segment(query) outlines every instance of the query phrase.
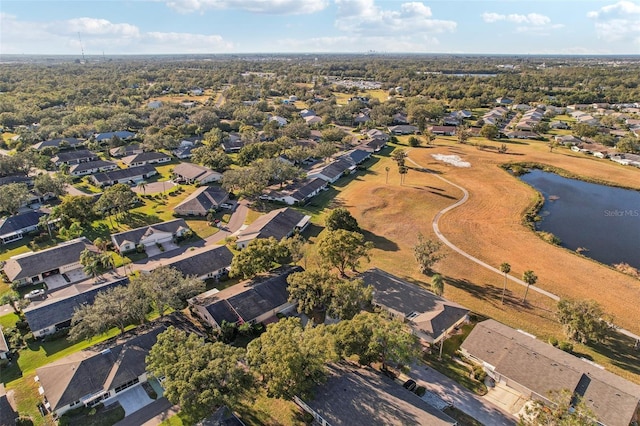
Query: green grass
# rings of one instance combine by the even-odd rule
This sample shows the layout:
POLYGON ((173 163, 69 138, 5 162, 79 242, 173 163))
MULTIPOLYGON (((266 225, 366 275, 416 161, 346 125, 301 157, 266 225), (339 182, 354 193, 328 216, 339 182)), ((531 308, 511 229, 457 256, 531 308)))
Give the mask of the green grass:
POLYGON ((0 317, 0 326, 3 328, 11 328, 15 327, 15 325, 19 320, 20 319, 18 315, 14 313, 9 313, 11 314, 4 315, 0 317))
MULTIPOLYGON (((72 413, 66 413, 61 417, 66 420, 66 424, 73 426, 111 426, 121 420, 125 417, 125 410, 118 404, 114 404, 106 407, 101 405, 90 410, 88 407, 83 407, 72 413)), ((65 422, 61 418, 61 423, 65 422)))

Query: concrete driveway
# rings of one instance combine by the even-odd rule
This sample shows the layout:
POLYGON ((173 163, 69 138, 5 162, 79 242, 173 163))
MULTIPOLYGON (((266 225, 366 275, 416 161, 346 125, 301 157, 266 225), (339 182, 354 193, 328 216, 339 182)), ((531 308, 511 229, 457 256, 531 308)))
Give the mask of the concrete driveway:
POLYGON ((454 407, 464 412, 485 425, 498 426, 516 425, 517 418, 509 413, 495 406, 488 401, 460 385, 451 379, 423 364, 417 364, 412 366, 409 376, 428 390, 436 394, 446 401, 452 403, 454 407))
POLYGON ((152 403, 153 401, 147 394, 141 385, 136 385, 118 394, 114 399, 118 401, 125 411, 125 416, 128 416, 133 413, 152 403))

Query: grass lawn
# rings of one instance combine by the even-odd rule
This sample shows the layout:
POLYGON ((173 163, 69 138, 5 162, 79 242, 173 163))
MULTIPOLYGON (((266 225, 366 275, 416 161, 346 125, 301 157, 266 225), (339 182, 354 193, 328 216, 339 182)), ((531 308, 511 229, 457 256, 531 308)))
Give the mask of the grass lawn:
POLYGON ((70 426, 111 426, 121 420, 125 417, 125 412, 120 404, 114 404, 105 407, 101 404, 93 408, 83 407, 72 412, 67 412, 62 416, 70 426))
POLYGON ((13 328, 20 319, 18 315, 14 313, 9 313, 11 314, 4 315, 0 317, 0 326, 3 328, 13 328))

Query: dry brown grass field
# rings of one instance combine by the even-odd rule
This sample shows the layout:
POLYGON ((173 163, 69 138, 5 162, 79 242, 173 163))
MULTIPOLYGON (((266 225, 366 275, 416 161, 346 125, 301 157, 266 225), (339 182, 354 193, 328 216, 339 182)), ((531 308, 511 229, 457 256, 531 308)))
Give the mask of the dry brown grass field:
MULTIPOLYGON (((537 286, 564 297, 597 300, 606 312, 614 316, 615 324, 640 334, 640 324, 637 320, 638 304, 640 300, 640 281, 562 248, 546 243, 522 223, 522 214, 537 198, 533 189, 501 169, 499 165, 508 162, 532 161, 552 165, 580 175, 640 189, 640 171, 562 149, 550 153, 546 145, 541 142, 508 144, 508 155, 455 143, 454 138, 438 138, 432 147, 405 148, 415 162, 466 188, 471 196, 466 203, 442 216, 439 228, 451 242, 472 255, 497 267, 503 262, 510 262, 512 269, 511 274, 519 278, 525 270, 532 269, 538 277, 537 286), (473 165, 469 168, 459 168, 434 160, 430 154, 457 154, 473 165)), ((436 213, 462 197, 462 192, 431 174, 412 168, 401 186, 396 164, 384 155, 366 174, 347 185, 334 201, 333 205, 347 207, 376 246, 370 264, 361 268, 376 266, 409 280, 428 286, 431 277, 420 274, 412 253, 419 232, 435 240, 431 224, 436 213), (387 183, 385 167, 390 169, 387 183)), ((553 336, 563 339, 561 327, 554 319, 555 302, 530 290, 526 304, 521 303, 525 288, 509 281, 506 302, 501 305, 502 277, 445 248, 448 256, 433 268, 445 277, 445 296, 479 313, 533 333, 544 339, 553 336)), ((619 369, 623 364, 607 360, 605 354, 577 344, 575 349, 630 379, 640 381, 640 376, 619 369)), ((498 146, 502 143, 483 141, 484 144, 498 146)))

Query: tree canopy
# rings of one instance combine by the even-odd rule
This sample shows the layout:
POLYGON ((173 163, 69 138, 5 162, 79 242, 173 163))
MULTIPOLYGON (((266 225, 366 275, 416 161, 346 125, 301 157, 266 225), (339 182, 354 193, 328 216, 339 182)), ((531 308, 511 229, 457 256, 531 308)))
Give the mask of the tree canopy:
POLYGON ((182 415, 192 424, 208 416, 221 405, 234 406, 240 398, 250 397, 252 388, 253 378, 251 374, 242 364, 245 353, 243 349, 230 346, 220 342, 210 343, 192 333, 188 334, 172 326, 158 336, 157 341, 147 356, 146 361, 148 371, 156 377, 163 377, 164 396, 171 402, 180 406, 182 415))
POLYGON ((14 215, 30 198, 29 191, 27 185, 23 183, 11 183, 9 184, 0 185, 0 210, 14 215))
POLYGON ((425 274, 431 271, 433 266, 439 261, 446 257, 446 254, 439 252, 442 246, 442 242, 426 239, 420 232, 417 237, 418 241, 414 248, 414 255, 417 262, 421 273, 425 274))
POLYGON ((233 259, 230 268, 230 276, 233 277, 237 276, 246 279, 251 278, 259 274, 270 270, 278 263, 287 257, 289 254, 286 244, 279 242, 273 237, 267 238, 257 238, 253 240, 239 253, 233 259))
POLYGON ((332 210, 328 215, 325 220, 325 224, 328 230, 333 231, 340 229, 355 232, 360 232, 360 229, 358 225, 357 221, 345 207, 339 207, 332 210))
POLYGON ((365 240, 362 234, 341 229, 333 231, 326 231, 318 241, 318 252, 325 263, 330 266, 337 268, 342 277, 346 276, 346 268, 351 268, 354 272, 359 265, 361 259, 363 258, 369 261, 369 253, 374 246, 372 242, 365 240))
POLYGON ((204 291, 206 286, 203 281, 195 277, 183 277, 182 273, 174 268, 166 266, 161 266, 148 273, 144 273, 133 279, 131 285, 140 287, 148 299, 151 306, 162 316, 170 309, 178 310, 186 307, 186 300, 204 291))
POLYGON ((612 327, 606 317, 600 305, 596 301, 560 299, 557 304, 557 310, 556 314, 559 321, 562 325, 565 333, 568 338, 581 343, 585 344, 604 341, 610 334, 612 327))

